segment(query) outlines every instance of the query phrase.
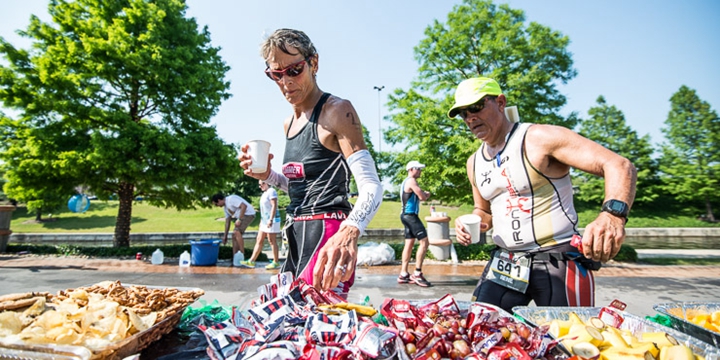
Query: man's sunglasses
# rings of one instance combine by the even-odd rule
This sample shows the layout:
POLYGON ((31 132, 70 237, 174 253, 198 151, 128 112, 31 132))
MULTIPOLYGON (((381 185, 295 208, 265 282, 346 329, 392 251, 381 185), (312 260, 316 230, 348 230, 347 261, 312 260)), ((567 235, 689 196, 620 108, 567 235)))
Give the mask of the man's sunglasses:
POLYGON ((290 65, 283 69, 279 70, 270 70, 268 67, 265 71, 265 74, 272 80, 277 82, 281 80, 284 75, 291 77, 295 77, 303 73, 305 66, 306 61, 309 63, 309 58, 306 58, 290 65))
POLYGON ((485 106, 485 101, 488 99, 494 99, 494 97, 486 96, 485 96, 477 102, 467 107, 463 108, 458 111, 458 113, 462 119, 466 119, 468 114, 471 113, 477 113, 483 110, 485 106))

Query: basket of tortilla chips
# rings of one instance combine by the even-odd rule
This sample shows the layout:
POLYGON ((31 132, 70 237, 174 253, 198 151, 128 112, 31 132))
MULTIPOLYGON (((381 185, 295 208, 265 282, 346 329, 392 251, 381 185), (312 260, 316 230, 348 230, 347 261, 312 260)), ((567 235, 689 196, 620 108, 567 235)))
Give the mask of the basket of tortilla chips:
MULTIPOLYGON (((204 294, 203 290, 195 288, 169 288, 140 285, 128 285, 108 281, 89 286, 60 291, 56 294, 42 293, 13 294, 0 297, 0 348, 51 353, 60 345, 66 350, 73 347, 83 347, 90 351, 90 359, 120 359, 138 352, 171 331, 178 323, 184 310, 204 294)), ((77 351, 74 358, 83 359, 82 351, 77 351)))

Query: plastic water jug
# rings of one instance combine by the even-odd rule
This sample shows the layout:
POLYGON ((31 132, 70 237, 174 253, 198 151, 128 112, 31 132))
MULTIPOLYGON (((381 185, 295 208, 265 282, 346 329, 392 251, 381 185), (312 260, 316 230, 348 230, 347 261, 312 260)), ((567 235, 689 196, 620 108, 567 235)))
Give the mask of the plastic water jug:
POLYGON ((244 254, 242 250, 240 250, 234 255, 233 260, 233 266, 238 267, 241 265, 241 261, 245 260, 244 259, 244 254))
POLYGON ((159 249, 156 249, 152 254, 152 256, 151 263, 154 265, 162 264, 164 261, 164 256, 163 252, 159 249))
POLYGON ((184 267, 189 267, 191 263, 191 258, 190 254, 186 251, 185 251, 181 254, 179 262, 179 266, 184 267))

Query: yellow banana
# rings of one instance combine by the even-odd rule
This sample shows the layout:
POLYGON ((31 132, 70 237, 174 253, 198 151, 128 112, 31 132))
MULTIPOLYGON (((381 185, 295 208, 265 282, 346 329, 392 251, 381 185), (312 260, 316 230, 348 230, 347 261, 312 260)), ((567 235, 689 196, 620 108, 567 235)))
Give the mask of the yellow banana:
POLYGON ((358 314, 366 316, 374 316, 378 311, 372 307, 357 304, 349 303, 338 303, 331 306, 335 307, 348 310, 355 310, 358 314))
POLYGON ((573 345, 571 349, 573 354, 577 355, 583 359, 597 359, 600 354, 599 348, 593 344, 589 342, 580 342, 573 345))
POLYGON ((684 345, 674 345, 661 348, 659 360, 695 360, 695 356, 690 348, 684 345))
POLYGON ((570 329, 567 335, 564 336, 561 341, 562 345, 567 349, 572 349, 574 345, 583 342, 587 342, 595 346, 600 345, 603 341, 603 337, 599 331, 595 327, 578 324, 573 324, 570 329))
POLYGON ((665 332, 661 331, 659 332, 646 332, 642 334, 642 340, 646 342, 652 342, 656 344, 658 348, 662 348, 668 346, 678 345, 678 341, 672 336, 665 332))
POLYGON ((640 343, 636 343, 631 346, 634 349, 639 349, 644 350, 649 352, 654 356, 652 357, 657 358, 659 354, 660 350, 653 342, 642 342, 640 343))
POLYGON ((569 315, 569 321, 572 323, 576 324, 580 324, 584 325, 586 323, 574 312, 570 312, 569 315))
POLYGON ((624 349, 629 348, 629 346, 625 339, 622 336, 620 331, 613 327, 609 326, 601 333, 604 340, 600 347, 607 347, 611 348, 624 349))
POLYGON ((653 360, 656 358, 648 351, 642 351, 642 349, 638 349, 626 348, 625 349, 612 347, 601 351, 601 359, 608 360, 631 360, 636 359, 649 360, 653 360))
POLYGON ((553 337, 558 338, 562 337, 568 334, 569 330, 571 326, 571 322, 568 320, 563 320, 555 319, 551 321, 548 331, 553 337))
POLYGON ((606 325, 600 318, 596 317, 592 317, 588 319, 588 325, 590 325, 600 330, 602 330, 604 329, 606 325))

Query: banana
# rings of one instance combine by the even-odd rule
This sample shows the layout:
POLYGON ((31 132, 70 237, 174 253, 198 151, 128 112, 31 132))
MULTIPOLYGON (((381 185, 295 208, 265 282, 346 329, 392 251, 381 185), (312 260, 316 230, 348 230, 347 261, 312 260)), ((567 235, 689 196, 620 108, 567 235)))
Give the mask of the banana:
POLYGON ((668 346, 678 345, 678 341, 674 337, 670 335, 665 332, 659 331, 661 332, 646 332, 642 334, 642 340, 646 342, 651 342, 655 343, 658 348, 662 348, 668 346))
POLYGON ((568 334, 569 330, 571 326, 571 322, 568 320, 561 320, 555 319, 551 321, 548 331, 553 337, 558 338, 562 337, 568 334))
POLYGON ((695 356, 690 348, 684 345, 674 345, 661 348, 659 360, 695 360, 695 356))
POLYGON ((635 343, 630 346, 634 349, 641 349, 650 352, 654 358, 657 358, 659 354, 660 350, 653 342, 642 342, 640 343, 635 343))
POLYGON ((372 307, 350 303, 338 303, 331 306, 347 310, 355 310, 358 314, 366 316, 373 316, 378 312, 372 307))
POLYGON ((649 360, 653 360, 656 358, 648 351, 642 351, 642 349, 638 349, 626 348, 625 349, 612 347, 601 351, 600 355, 602 360, 629 360, 636 359, 649 360))
POLYGON ((620 330, 621 335, 628 345, 632 347, 634 345, 632 344, 636 344, 639 342, 639 338, 638 340, 633 333, 626 329, 621 329, 623 330, 620 330))
POLYGON ((574 324, 580 324, 584 325, 586 323, 574 312, 570 312, 569 315, 569 321, 574 324))
POLYGON ((315 309, 326 314, 327 315, 342 315, 348 312, 347 311, 347 310, 342 308, 338 308, 333 305, 323 304, 321 305, 316 305, 315 309))
POLYGON ((600 318, 596 317, 592 317, 588 319, 588 325, 590 325, 600 330, 602 330, 605 328, 606 324, 600 318))
POLYGON ((630 348, 628 344, 622 336, 620 331, 613 327, 609 326, 601 333, 604 340, 600 347, 607 348, 612 348, 623 349, 630 348))
POLYGON ((584 325, 578 324, 573 324, 570 329, 567 335, 564 336, 561 341, 562 345, 567 349, 572 349, 574 345, 583 342, 587 342, 595 346, 599 345, 604 341, 603 337, 599 331, 595 328, 591 326, 584 325))
POLYGON ((589 342, 580 342, 573 345, 571 351, 572 349, 573 354, 577 355, 583 359, 598 359, 600 354, 599 350, 596 346, 589 342))

